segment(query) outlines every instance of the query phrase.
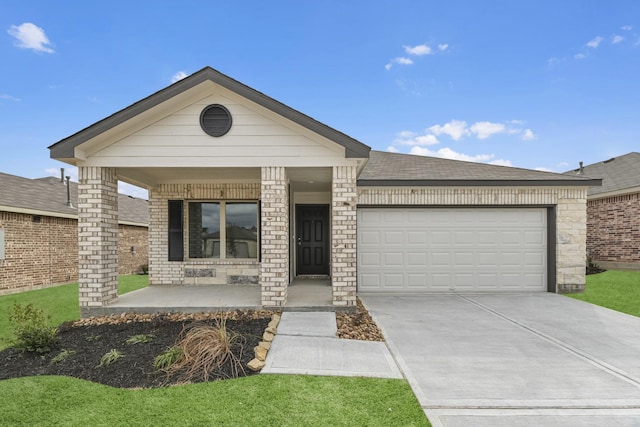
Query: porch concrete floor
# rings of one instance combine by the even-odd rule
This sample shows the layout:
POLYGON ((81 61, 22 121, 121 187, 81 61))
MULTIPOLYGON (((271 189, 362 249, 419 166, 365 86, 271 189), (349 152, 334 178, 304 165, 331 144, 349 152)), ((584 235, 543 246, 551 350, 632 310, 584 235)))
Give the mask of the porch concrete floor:
MULTIPOLYGON (((91 314, 98 315, 131 312, 145 313, 164 312, 184 312, 225 311, 239 309, 262 309, 261 300, 261 286, 233 286, 229 285, 207 286, 152 285, 145 288, 119 296, 117 300, 108 306, 101 308, 92 309, 91 314)), ((281 308, 274 308, 288 311, 333 311, 331 282, 327 279, 296 279, 288 288, 287 304, 281 308)))

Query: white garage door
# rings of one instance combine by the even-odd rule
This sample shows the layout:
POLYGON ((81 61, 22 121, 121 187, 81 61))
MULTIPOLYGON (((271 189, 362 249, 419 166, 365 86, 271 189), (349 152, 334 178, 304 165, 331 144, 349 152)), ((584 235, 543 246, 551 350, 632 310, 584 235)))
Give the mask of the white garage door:
POLYGON ((474 292, 491 291, 546 291, 547 236, 546 209, 540 208, 359 208, 358 216, 358 290, 364 292, 429 292, 470 291, 474 292))

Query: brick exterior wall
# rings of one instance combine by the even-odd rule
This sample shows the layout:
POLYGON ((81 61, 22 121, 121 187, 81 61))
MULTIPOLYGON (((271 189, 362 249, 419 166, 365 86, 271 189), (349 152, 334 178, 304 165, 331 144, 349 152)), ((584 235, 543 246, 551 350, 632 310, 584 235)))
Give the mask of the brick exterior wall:
POLYGON ((79 267, 78 272, 80 309, 83 316, 91 307, 102 307, 117 298, 118 270, 118 213, 117 180, 115 168, 91 167, 80 166, 79 171, 78 200, 78 249, 79 267))
POLYGON ((384 205, 451 206, 480 206, 484 205, 495 206, 555 206, 556 213, 556 292, 584 291, 586 260, 586 188, 561 188, 553 187, 531 188, 489 187, 485 188, 409 187, 372 188, 360 187, 358 191, 358 205, 384 205))
POLYGON ((637 193, 587 201, 587 248, 589 255, 593 257, 594 261, 608 268, 607 264, 613 266, 640 269, 640 193, 637 193))
POLYGON ((184 224, 188 228, 187 215, 187 204, 190 200, 197 201, 218 201, 259 200, 261 189, 259 183, 242 183, 212 184, 163 184, 149 191, 149 281, 151 285, 189 285, 258 284, 259 270, 259 260, 252 260, 188 259, 188 232, 184 232, 185 261, 168 261, 168 200, 185 200, 184 224))
POLYGON ((331 271, 333 302, 334 306, 356 306, 357 273, 357 255, 356 251, 357 241, 357 201, 356 178, 356 167, 350 166, 333 167, 331 220, 332 224, 331 233, 331 271))
POLYGON ((261 243, 262 261, 260 267, 260 283, 262 287, 262 306, 280 307, 286 305, 287 290, 289 283, 289 197, 286 171, 284 167, 262 167, 261 172, 261 243))
MULTIPOLYGON (((34 222, 34 215, 8 212, 0 212, 0 229, 4 230, 5 240, 5 259, 0 261, 0 295, 28 290, 44 288, 55 285, 77 281, 78 277, 78 227, 76 219, 45 216, 40 216, 40 222, 34 222)), ((146 227, 119 225, 119 257, 120 261, 119 274, 131 274, 138 273, 142 265, 148 263, 147 257, 148 235, 146 227), (131 245, 136 247, 136 255, 131 255, 131 245)))

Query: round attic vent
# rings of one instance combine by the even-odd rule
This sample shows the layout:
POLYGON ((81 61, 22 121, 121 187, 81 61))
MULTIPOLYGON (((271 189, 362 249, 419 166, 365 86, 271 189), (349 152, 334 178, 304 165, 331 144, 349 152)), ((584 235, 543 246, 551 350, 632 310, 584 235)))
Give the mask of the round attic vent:
POLYGON ((200 124, 203 130, 209 135, 215 137, 219 137, 225 135, 231 127, 232 123, 232 118, 228 109, 221 105, 217 104, 212 104, 204 108, 200 116, 200 124))

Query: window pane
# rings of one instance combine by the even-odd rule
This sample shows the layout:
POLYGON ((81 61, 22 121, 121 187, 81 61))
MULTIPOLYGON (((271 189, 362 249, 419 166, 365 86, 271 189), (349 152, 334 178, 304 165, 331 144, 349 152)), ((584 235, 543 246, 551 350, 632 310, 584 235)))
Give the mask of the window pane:
POLYGON ((226 203, 226 258, 257 258, 257 203, 226 203))
POLYGON ((189 205, 189 258, 220 258, 220 204, 208 202, 191 202, 189 205))

